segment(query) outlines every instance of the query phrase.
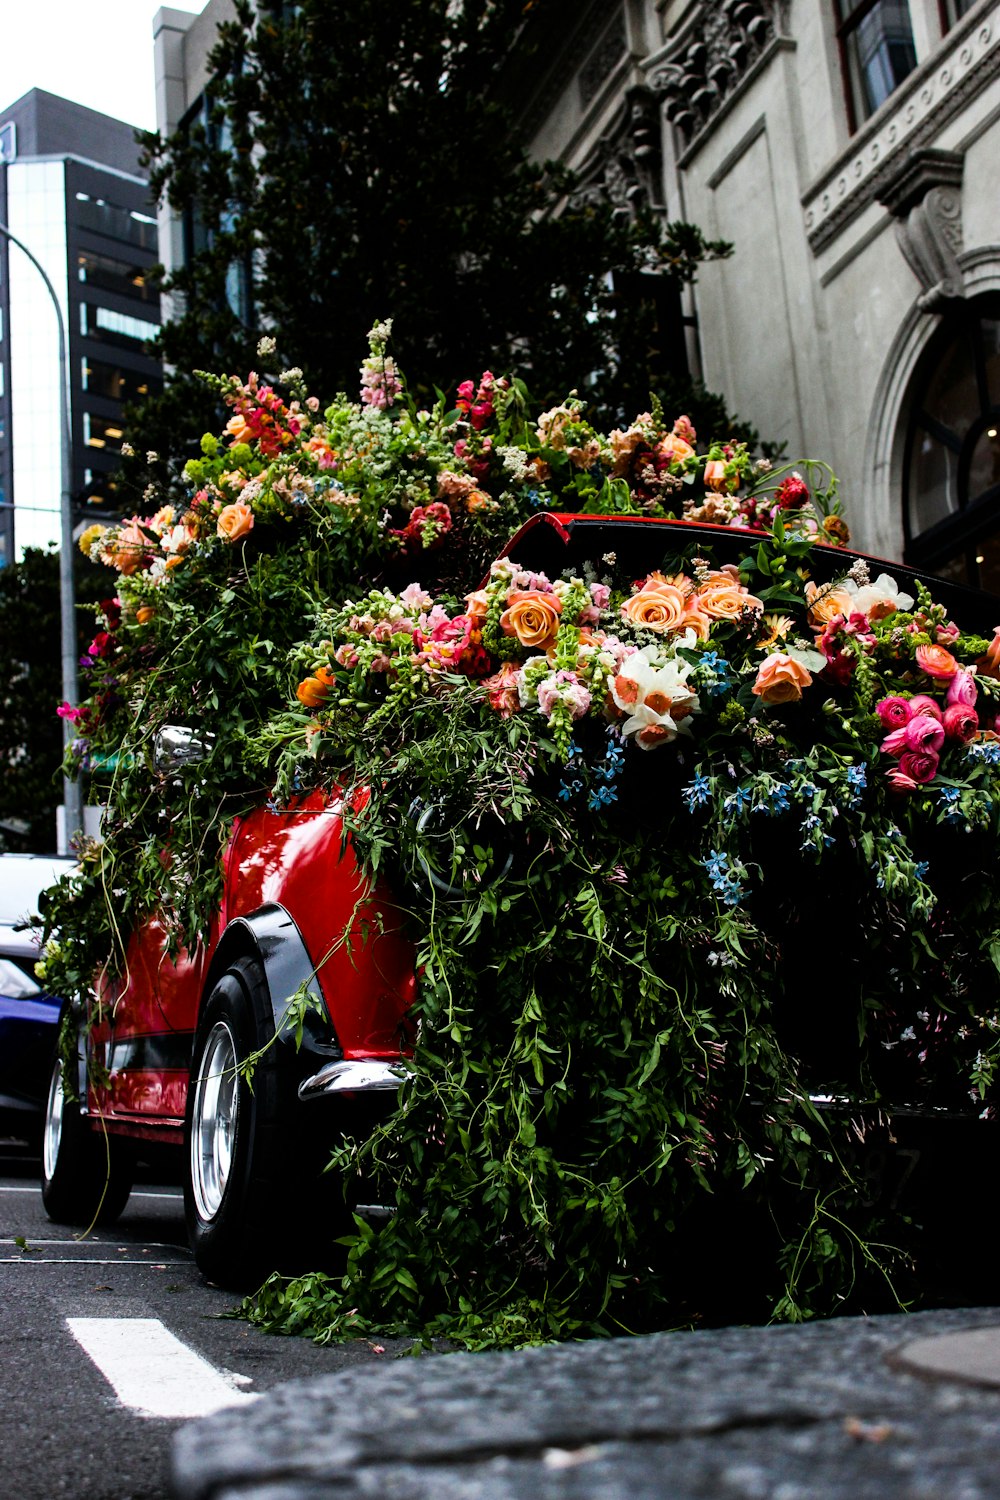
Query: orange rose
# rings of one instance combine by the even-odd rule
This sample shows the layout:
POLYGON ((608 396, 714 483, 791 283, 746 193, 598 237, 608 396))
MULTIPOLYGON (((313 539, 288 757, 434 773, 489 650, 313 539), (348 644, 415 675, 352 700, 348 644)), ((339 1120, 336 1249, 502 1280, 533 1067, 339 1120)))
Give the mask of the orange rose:
POLYGON ((334 675, 331 669, 323 667, 300 683, 296 689, 296 696, 305 707, 313 709, 321 707, 334 681, 334 675))
POLYGON ((217 534, 230 542, 234 542, 246 536, 254 527, 254 516, 250 507, 240 501, 224 506, 217 519, 217 534))
POLYGON ((839 614, 849 616, 853 609, 852 597, 846 590, 828 587, 819 587, 811 580, 806 582, 805 589, 809 623, 815 629, 821 630, 834 618, 839 614))
POLYGON ((558 596, 537 590, 512 591, 508 598, 508 607, 500 617, 500 627, 506 634, 515 636, 523 647, 545 652, 555 642, 562 606, 558 596))
POLYGON ((801 699, 803 689, 812 684, 812 677, 808 670, 797 661, 783 653, 777 652, 767 657, 760 667, 752 691, 763 703, 778 704, 801 699))
POLYGON ((622 606, 622 615, 635 625, 658 632, 667 632, 683 628, 686 602, 684 591, 675 584, 669 583, 656 575, 652 575, 638 592, 622 606))
POLYGON ((699 606, 699 599, 695 598, 687 601, 682 622, 682 628, 694 630, 696 637, 700 640, 708 640, 712 623, 712 617, 699 606))
POLYGON ((958 670, 958 662, 950 652, 938 645, 930 644, 920 646, 916 649, 915 657, 918 667, 927 675, 936 679, 945 679, 953 677, 958 670))

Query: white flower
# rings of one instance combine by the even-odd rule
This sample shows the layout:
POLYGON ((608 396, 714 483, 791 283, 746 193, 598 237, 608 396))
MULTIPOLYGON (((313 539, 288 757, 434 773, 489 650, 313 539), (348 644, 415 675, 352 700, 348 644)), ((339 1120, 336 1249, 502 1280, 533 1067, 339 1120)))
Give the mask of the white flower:
POLYGON ((276 339, 269 335, 264 335, 259 341, 257 347, 257 353, 259 357, 266 358, 274 354, 277 348, 276 339))
POLYGON ((887 573, 881 573, 875 582, 860 586, 850 577, 845 579, 841 587, 852 596, 853 610, 866 615, 870 620, 878 620, 898 610, 909 611, 914 603, 913 596, 900 592, 897 583, 887 573))
POLYGON ((675 658, 656 668, 652 659, 658 648, 652 645, 634 653, 623 662, 611 686, 611 695, 617 707, 630 715, 622 726, 623 738, 635 736, 636 743, 645 751, 670 742, 680 733, 691 734, 689 719, 700 707, 698 695, 687 685, 688 663, 675 658))
POLYGON ((125 441, 121 445, 120 451, 122 456, 127 457, 135 457, 135 450, 129 442, 125 441))

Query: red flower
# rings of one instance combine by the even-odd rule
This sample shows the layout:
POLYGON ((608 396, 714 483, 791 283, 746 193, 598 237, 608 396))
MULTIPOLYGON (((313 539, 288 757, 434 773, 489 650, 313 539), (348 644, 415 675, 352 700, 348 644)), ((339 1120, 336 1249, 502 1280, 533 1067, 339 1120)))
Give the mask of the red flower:
POLYGON ((788 509, 799 508, 811 499, 808 487, 798 473, 793 473, 780 484, 775 493, 775 502, 779 507, 788 509))

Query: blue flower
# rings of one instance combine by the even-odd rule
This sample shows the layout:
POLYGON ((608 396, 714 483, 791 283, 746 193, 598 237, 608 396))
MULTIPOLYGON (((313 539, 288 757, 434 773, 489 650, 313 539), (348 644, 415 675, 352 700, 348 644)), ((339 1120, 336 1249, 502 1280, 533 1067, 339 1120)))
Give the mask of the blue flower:
POLYGON ((852 788, 859 789, 865 788, 867 784, 867 769, 865 765, 853 765, 847 768, 847 781, 852 788))
POLYGON ((725 799, 723 806, 725 812, 740 815, 744 809, 752 803, 752 789, 744 785, 739 787, 725 799))
POLYGON ((682 795, 687 804, 689 812, 693 812, 695 808, 709 801, 711 797, 711 783, 708 777, 698 772, 693 779, 682 791, 682 795))
POLYGON ((592 789, 588 796, 588 809, 592 811, 598 810, 603 806, 608 805, 617 799, 617 791, 615 787, 605 784, 592 789))

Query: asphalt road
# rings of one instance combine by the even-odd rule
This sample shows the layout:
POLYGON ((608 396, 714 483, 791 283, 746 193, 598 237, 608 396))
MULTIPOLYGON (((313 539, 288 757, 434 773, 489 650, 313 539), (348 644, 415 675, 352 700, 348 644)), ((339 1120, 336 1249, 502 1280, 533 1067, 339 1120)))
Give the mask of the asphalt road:
POLYGON ((176 1185, 139 1182, 119 1223, 80 1238, 77 1231, 48 1223, 38 1187, 38 1163, 21 1144, 0 1141, 0 1500, 52 1500, 64 1494, 78 1500, 168 1500, 168 1448, 182 1418, 146 1414, 149 1408, 202 1415, 221 1399, 246 1404, 246 1398, 289 1379, 322 1374, 392 1358, 363 1342, 322 1350, 307 1341, 267 1336, 237 1320, 221 1318, 238 1299, 205 1283, 193 1264, 186 1243, 180 1191, 176 1185), (172 1360, 178 1365, 172 1381, 163 1377, 172 1360))

